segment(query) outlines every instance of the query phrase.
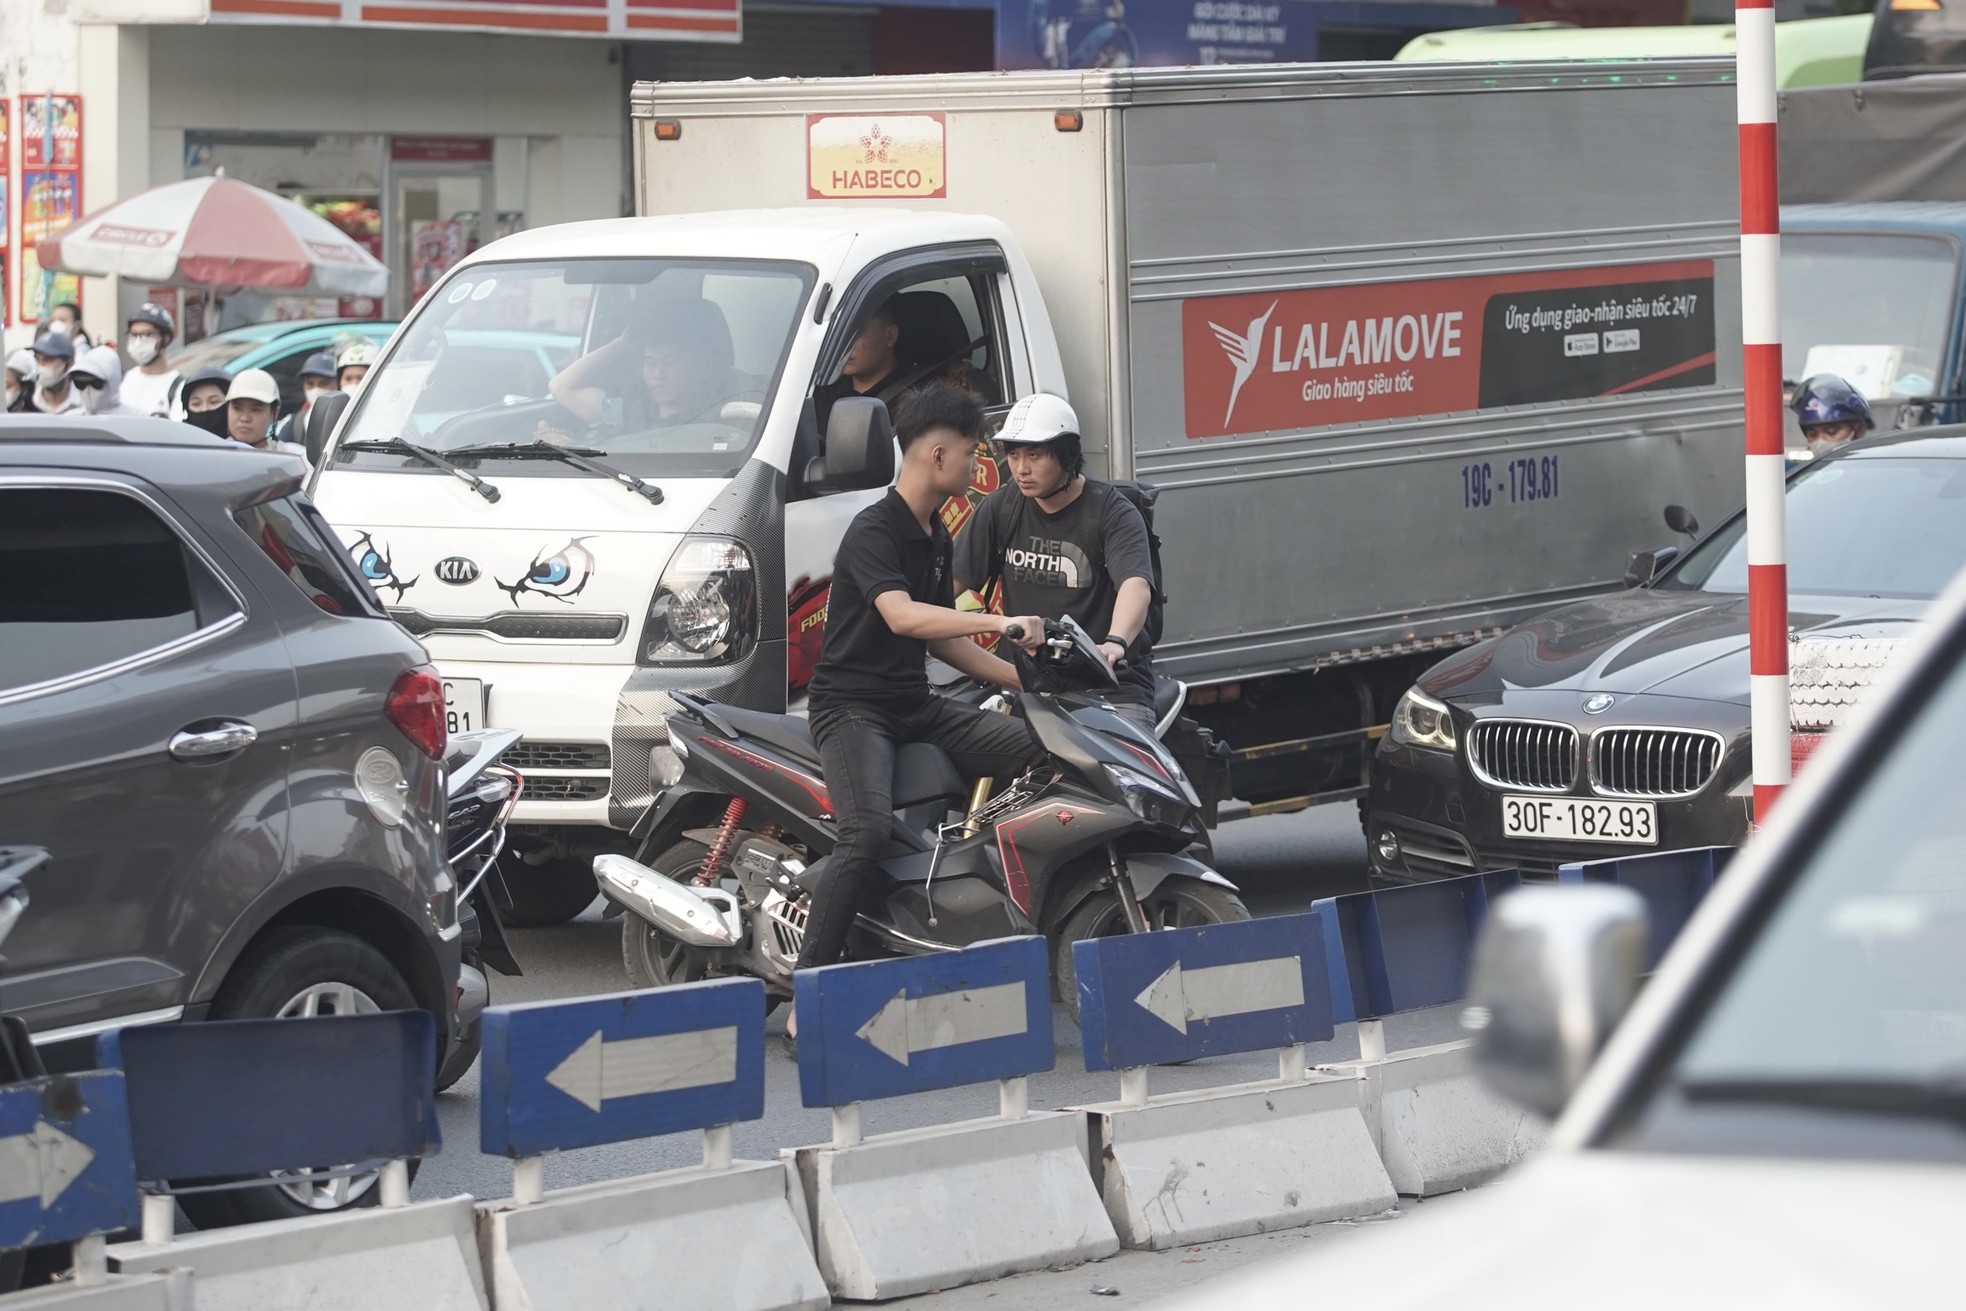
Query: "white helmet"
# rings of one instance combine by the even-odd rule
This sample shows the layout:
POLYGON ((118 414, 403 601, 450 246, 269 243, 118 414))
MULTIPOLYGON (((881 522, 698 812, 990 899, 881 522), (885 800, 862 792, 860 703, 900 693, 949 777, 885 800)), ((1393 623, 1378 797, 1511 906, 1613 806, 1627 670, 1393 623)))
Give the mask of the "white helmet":
POLYGON ((1040 392, 1023 397, 1015 403, 995 437, 996 441, 1007 444, 1044 444, 1065 436, 1080 436, 1077 414, 1063 398, 1040 392))
POLYGON ((358 339, 342 346, 335 360, 337 373, 342 369, 358 366, 373 366, 378 353, 374 344, 365 339, 358 339))

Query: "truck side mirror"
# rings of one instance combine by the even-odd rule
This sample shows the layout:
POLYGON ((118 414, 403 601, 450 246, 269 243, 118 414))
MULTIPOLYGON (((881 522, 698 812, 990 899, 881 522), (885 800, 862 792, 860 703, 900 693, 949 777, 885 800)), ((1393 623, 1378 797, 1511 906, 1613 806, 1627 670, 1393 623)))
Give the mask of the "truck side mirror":
POLYGON ((1699 530, 1698 520, 1683 505, 1672 504, 1665 507, 1664 514, 1665 523, 1670 530, 1692 537, 1697 537, 1699 530))
POLYGON ((824 454, 807 462, 803 475, 807 487, 815 492, 837 492, 876 489, 892 482, 895 471, 895 437, 886 405, 876 398, 853 396, 834 401, 827 423, 824 454))
POLYGON ((1668 546, 1633 553, 1624 572, 1623 578, 1624 586, 1629 589, 1647 586, 1663 574, 1668 567, 1677 559, 1680 553, 1677 547, 1668 546))
POLYGON ((335 391, 317 401, 310 412, 302 437, 308 463, 318 469, 328 440, 353 398, 345 392, 335 391))
POLYGON ((1644 901, 1630 889, 1611 884, 1525 888, 1497 900, 1477 941, 1463 1026, 1474 1031, 1474 1059, 1485 1079, 1502 1095, 1552 1118, 1564 1107, 1637 993, 1648 941, 1648 919, 1644 901))

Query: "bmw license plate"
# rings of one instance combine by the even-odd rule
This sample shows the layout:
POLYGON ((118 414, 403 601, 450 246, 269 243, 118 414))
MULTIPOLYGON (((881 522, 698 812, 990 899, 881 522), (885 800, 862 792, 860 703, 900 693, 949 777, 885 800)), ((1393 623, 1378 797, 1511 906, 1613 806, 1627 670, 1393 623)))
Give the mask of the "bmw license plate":
POLYGON ((447 679, 442 680, 447 730, 452 735, 482 730, 486 727, 484 682, 474 679, 447 679))
POLYGON ((1653 846, 1658 844, 1655 804, 1643 801, 1613 801, 1565 797, 1508 795, 1502 798, 1503 833, 1506 837, 1653 846))

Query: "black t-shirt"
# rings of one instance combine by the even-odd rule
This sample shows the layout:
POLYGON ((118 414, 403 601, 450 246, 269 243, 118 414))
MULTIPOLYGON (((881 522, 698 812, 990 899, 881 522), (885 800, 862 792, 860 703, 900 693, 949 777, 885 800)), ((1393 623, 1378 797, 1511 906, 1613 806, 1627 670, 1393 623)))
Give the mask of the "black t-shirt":
MULTIPOLYGON (((987 584, 1001 558, 1004 613, 1057 618, 1070 614, 1097 643, 1110 632, 1119 586, 1131 577, 1153 582, 1152 557, 1145 522, 1137 509, 1107 484, 1088 479, 1080 495, 1061 511, 1051 515, 1011 484, 993 491, 971 519, 956 548, 956 576, 968 585, 987 584)), ((1149 654, 1135 648, 1120 681, 1152 693, 1153 679, 1149 654)))
POLYGON ((899 492, 892 490, 857 515, 842 538, 834 565, 821 657, 808 689, 813 706, 856 701, 878 703, 902 711, 920 706, 931 693, 926 674, 926 641, 895 635, 873 605, 877 596, 898 589, 919 602, 953 608, 952 542, 939 517, 931 518, 931 532, 926 534, 899 492))
POLYGON ((893 382, 899 370, 886 374, 873 386, 863 392, 855 389, 853 380, 843 375, 834 381, 817 387, 814 392, 815 415, 820 433, 824 434, 834 403, 839 399, 852 396, 862 396, 872 399, 888 400, 880 393, 893 382))

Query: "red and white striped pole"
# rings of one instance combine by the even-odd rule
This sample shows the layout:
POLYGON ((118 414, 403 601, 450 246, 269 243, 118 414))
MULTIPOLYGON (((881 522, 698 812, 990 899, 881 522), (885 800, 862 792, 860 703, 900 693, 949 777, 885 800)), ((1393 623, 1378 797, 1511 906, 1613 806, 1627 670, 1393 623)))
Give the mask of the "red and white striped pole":
POLYGON ((1775 14, 1772 0, 1736 0, 1736 41, 1746 448, 1745 506, 1747 526, 1754 818, 1760 824, 1791 777, 1782 369, 1779 317, 1779 199, 1776 145, 1775 14))

